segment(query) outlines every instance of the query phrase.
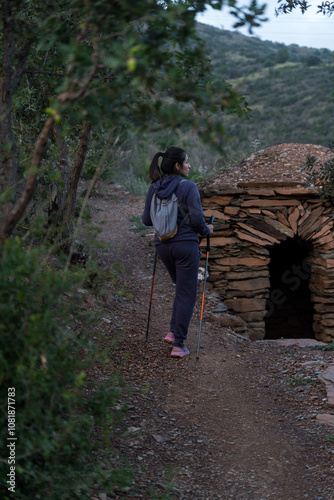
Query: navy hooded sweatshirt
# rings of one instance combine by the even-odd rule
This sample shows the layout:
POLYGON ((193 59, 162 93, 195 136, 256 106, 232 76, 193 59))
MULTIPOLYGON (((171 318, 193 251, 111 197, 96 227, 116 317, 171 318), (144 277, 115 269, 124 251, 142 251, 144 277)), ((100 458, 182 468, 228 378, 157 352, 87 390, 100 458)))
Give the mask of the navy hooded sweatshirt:
POLYGON ((179 175, 169 175, 151 184, 146 197, 145 207, 142 217, 142 222, 147 226, 153 226, 150 215, 150 209, 153 193, 155 192, 156 196, 162 199, 171 196, 174 191, 178 199, 179 206, 177 223, 178 229, 177 234, 172 238, 162 242, 155 236, 155 245, 177 241, 199 241, 198 234, 202 236, 208 235, 210 231, 206 223, 204 218, 200 196, 196 185, 193 181, 179 182, 184 178, 179 175))

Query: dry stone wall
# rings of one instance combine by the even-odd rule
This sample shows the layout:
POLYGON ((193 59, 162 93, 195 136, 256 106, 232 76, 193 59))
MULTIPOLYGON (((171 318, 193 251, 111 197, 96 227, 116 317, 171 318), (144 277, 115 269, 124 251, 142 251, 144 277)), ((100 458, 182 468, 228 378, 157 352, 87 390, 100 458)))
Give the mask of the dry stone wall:
MULTIPOLYGON (((271 249, 290 238, 298 237, 309 244, 311 249, 307 261, 310 271, 310 279, 309 284, 314 311, 313 320, 313 329, 316 340, 329 341, 334 340, 334 209, 329 200, 319 198, 318 191, 314 188, 308 188, 302 182, 243 182, 234 187, 221 184, 212 191, 208 185, 200 187, 204 214, 207 218, 215 216, 215 230, 211 238, 211 249, 209 261, 209 275, 208 280, 219 295, 231 314, 241 318, 248 335, 252 340, 265 338, 265 322, 268 300, 276 297, 270 297, 270 274, 269 269, 271 249)), ((200 245, 205 248, 206 242, 205 238, 200 245)))

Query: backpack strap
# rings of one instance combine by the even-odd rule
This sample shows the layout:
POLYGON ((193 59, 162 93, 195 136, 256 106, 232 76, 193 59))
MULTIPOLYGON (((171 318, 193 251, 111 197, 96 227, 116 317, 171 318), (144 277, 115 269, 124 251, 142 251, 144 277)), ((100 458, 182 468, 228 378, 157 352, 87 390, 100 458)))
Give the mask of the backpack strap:
MULTIPOLYGON (((178 184, 177 188, 182 182, 186 182, 188 180, 183 178, 182 178, 178 184)), ((182 221, 178 227, 182 227, 181 226, 186 219, 186 215, 185 217, 183 217, 182 221)), ((178 207, 180 206, 178 201, 178 207)), ((181 215, 182 217, 182 212, 181 215)))

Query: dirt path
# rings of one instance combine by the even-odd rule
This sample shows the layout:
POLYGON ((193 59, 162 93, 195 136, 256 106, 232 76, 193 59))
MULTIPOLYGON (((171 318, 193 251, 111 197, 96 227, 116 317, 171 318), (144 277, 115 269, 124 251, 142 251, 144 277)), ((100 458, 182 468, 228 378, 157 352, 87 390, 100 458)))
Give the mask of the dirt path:
POLYGON ((161 340, 168 330, 173 287, 162 265, 158 263, 153 300, 149 342, 144 342, 154 254, 151 235, 140 236, 129 216, 141 215, 144 200, 116 190, 114 186, 99 185, 100 196, 92 200, 94 223, 105 219, 99 239, 111 247, 98 255, 99 264, 107 270, 112 267, 121 270, 118 283, 107 283, 107 291, 103 294, 106 327, 111 324, 122 332, 120 346, 111 349, 111 356, 131 388, 124 399, 130 407, 126 415, 127 437, 121 430, 113 439, 114 449, 126 455, 135 472, 132 490, 109 493, 104 498, 145 498, 169 498, 194 500, 215 499, 260 500, 269 498, 287 500, 334 500, 334 428, 317 422, 316 414, 334 412, 328 405, 325 390, 318 378, 320 368, 333 361, 333 352, 325 352, 305 347, 284 347, 274 341, 251 342, 240 338, 212 319, 211 311, 218 303, 208 294, 202 331, 200 357, 196 362, 200 305, 198 300, 187 344, 192 354, 184 360, 169 358, 170 347, 161 340))

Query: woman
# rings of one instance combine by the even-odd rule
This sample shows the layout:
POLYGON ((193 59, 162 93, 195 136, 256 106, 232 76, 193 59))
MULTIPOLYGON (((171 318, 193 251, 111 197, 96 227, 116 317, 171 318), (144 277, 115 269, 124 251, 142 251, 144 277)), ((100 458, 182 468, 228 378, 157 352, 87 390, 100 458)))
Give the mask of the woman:
POLYGON ((204 219, 200 197, 196 184, 192 181, 180 182, 188 177, 190 166, 188 157, 183 149, 176 147, 170 147, 165 153, 157 152, 150 165, 149 176, 152 182, 147 194, 142 220, 145 225, 152 226, 152 222, 150 214, 150 209, 153 193, 160 198, 167 198, 175 191, 179 204, 177 225, 178 230, 175 236, 162 242, 156 236, 154 241, 158 255, 168 271, 176 287, 169 333, 163 340, 173 344, 171 357, 183 357, 189 354, 189 349, 183 344, 187 337, 188 329, 193 313, 196 300, 198 271, 200 256, 198 235, 205 236, 213 232, 213 225, 207 225, 204 219), (159 157, 162 157, 161 167, 159 167, 159 157))

